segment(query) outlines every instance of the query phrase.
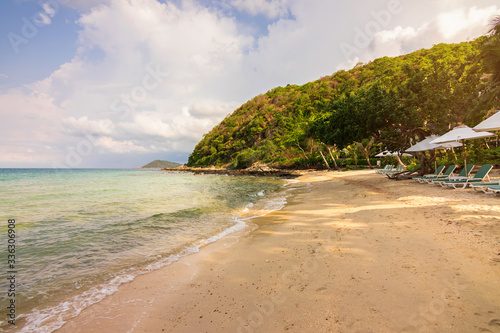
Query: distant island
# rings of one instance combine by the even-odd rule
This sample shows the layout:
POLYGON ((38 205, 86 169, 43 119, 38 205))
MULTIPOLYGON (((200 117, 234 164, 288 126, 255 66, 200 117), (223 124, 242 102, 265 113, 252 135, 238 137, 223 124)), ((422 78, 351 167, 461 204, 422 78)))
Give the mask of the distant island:
POLYGON ((169 168, 175 168, 180 166, 183 165, 179 163, 162 160, 156 160, 138 168, 154 168, 158 169, 169 168))

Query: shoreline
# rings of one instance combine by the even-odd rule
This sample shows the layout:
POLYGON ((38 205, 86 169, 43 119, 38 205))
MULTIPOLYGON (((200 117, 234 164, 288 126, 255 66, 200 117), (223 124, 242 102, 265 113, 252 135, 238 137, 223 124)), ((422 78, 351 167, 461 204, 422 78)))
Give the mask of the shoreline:
POLYGON ((243 237, 226 237, 201 249, 199 253, 182 258, 169 266, 138 277, 104 300, 86 309, 55 332, 100 332, 108 330, 135 332, 163 331, 168 332, 280 332, 286 330, 301 332, 310 331, 353 332, 360 331, 393 332, 446 331, 469 332, 481 329, 498 330, 500 326, 500 261, 500 235, 498 197, 475 193, 471 190, 447 190, 410 181, 394 182, 368 171, 340 172, 313 172, 300 177, 301 186, 290 196, 286 208, 252 220, 260 227, 243 237))
POLYGON ((242 176, 276 177, 286 179, 292 179, 296 178, 300 176, 304 170, 289 170, 273 169, 266 166, 264 167, 255 167, 244 169, 231 169, 211 167, 207 168, 195 168, 184 166, 180 167, 174 168, 165 168, 161 169, 162 171, 177 172, 187 172, 192 173, 196 175, 213 174, 219 175, 242 176))
MULTIPOLYGON (((233 208, 230 215, 220 215, 218 221, 226 223, 226 227, 221 225, 214 233, 205 233, 204 238, 186 243, 163 256, 156 256, 156 261, 127 267, 114 274, 108 279, 76 289, 66 295, 57 295, 50 299, 51 304, 41 303, 28 311, 23 311, 16 320, 16 326, 10 325, 4 325, 0 331, 4 329, 9 332, 23 330, 42 332, 52 332, 60 327, 74 315, 76 316, 88 307, 98 303, 110 295, 114 294, 122 285, 131 282, 137 277, 168 266, 182 258, 197 253, 205 247, 222 239, 238 238, 251 232, 256 226, 252 220, 273 211, 281 209, 284 205, 289 192, 289 185, 294 181, 255 179, 246 179, 253 184, 278 184, 272 188, 264 186, 257 186, 254 190, 261 192, 249 193, 249 197, 255 197, 257 201, 250 203, 251 199, 247 199, 247 204, 237 208, 233 208)), ((231 179, 216 177, 225 183, 232 184, 236 179, 231 179)), ((204 179, 207 180, 212 179, 212 176, 204 179)), ((161 172, 160 177, 166 177, 161 172)))

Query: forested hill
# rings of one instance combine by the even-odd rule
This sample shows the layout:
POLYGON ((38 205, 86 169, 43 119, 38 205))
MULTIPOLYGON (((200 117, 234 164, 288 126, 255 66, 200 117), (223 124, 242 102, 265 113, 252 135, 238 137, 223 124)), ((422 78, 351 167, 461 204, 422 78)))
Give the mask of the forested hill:
POLYGON ((490 77, 478 57, 480 47, 488 38, 482 37, 474 41, 455 44, 439 44, 430 49, 424 49, 398 57, 383 57, 366 64, 360 64, 348 71, 342 70, 301 86, 289 85, 273 89, 252 99, 241 106, 208 133, 196 146, 189 158, 188 166, 226 166, 234 168, 245 168, 256 162, 268 163, 276 167, 296 167, 305 166, 317 160, 319 154, 325 147, 341 149, 354 142, 371 138, 389 148, 402 149, 409 147, 415 141, 430 133, 443 134, 451 126, 460 123, 475 125, 492 106, 478 98, 488 85, 490 77))
POLYGON ((179 163, 162 160, 155 160, 139 168, 162 168, 160 169, 167 168, 175 168, 181 166, 181 164, 179 163))

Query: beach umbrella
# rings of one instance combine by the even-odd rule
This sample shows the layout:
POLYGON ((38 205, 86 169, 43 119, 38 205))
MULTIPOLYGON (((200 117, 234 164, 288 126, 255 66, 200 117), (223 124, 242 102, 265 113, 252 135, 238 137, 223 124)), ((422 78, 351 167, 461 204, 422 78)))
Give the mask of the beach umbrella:
MULTIPOLYGON (((423 151, 440 149, 444 149, 461 146, 461 143, 457 142, 451 142, 438 144, 430 143, 440 137, 436 135, 432 135, 427 137, 423 140, 412 146, 405 151, 408 152, 419 152, 423 151)), ((435 167, 437 170, 437 162, 435 159, 435 167)))
POLYGON ((408 152, 418 152, 437 149, 443 149, 456 147, 461 146, 461 143, 457 142, 450 142, 446 143, 436 144, 431 143, 431 141, 433 141, 438 138, 440 137, 436 135, 432 135, 428 137, 427 137, 423 140, 412 146, 405 151, 408 152))
MULTIPOLYGON (((479 124, 474 127, 473 130, 478 131, 496 131, 498 135, 498 131, 500 131, 500 110, 497 110, 497 112, 479 124)), ((498 136, 496 146, 498 147, 498 136)))
POLYGON ((399 151, 391 153, 392 156, 400 155, 401 156, 413 156, 413 155, 406 153, 402 153, 399 151))
POLYGON ((465 148, 465 140, 474 139, 484 138, 494 136, 494 134, 489 132, 477 132, 468 126, 462 125, 463 126, 458 126, 449 132, 430 142, 432 144, 440 144, 452 142, 457 142, 461 141, 463 148, 464 164, 466 168, 467 166, 465 148))
POLYGON ((380 153, 375 155, 375 157, 381 157, 390 156, 391 152, 390 152, 386 150, 380 153))
POLYGON ((412 156, 411 154, 407 154, 405 153, 401 154, 400 152, 393 152, 386 150, 374 156, 377 157, 395 156, 399 155, 404 156, 412 156))
POLYGON ((473 128, 474 131, 482 132, 485 131, 500 131, 500 110, 497 110, 497 112, 473 128))

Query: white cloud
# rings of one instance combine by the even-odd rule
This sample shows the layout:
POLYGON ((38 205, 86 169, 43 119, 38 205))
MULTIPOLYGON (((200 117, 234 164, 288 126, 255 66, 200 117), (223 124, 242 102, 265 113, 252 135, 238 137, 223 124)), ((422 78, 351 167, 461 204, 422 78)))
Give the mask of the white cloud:
POLYGON ((461 39, 466 35, 468 38, 477 36, 478 34, 485 34, 487 31, 487 26, 493 16, 500 14, 500 9, 495 6, 491 6, 479 9, 475 6, 468 8, 463 8, 444 13, 438 16, 436 24, 438 27, 440 34, 448 40, 453 40, 457 36, 461 39))
MULTIPOLYGON (((91 9, 78 20, 83 29, 79 37, 80 49, 71 61, 62 65, 47 78, 27 86, 31 93, 47 97, 52 105, 59 113, 52 119, 50 134, 56 141, 65 143, 57 149, 64 156, 66 151, 75 151, 81 143, 90 138, 95 146, 94 153, 139 153, 165 151, 189 153, 196 142, 228 113, 241 104, 241 96, 232 96, 234 81, 240 77, 234 74, 253 38, 240 34, 233 18, 224 17, 191 1, 184 2, 182 9, 170 3, 163 4, 153 0, 132 0, 128 1, 112 0, 109 5, 102 5, 91 9), (94 50, 102 50, 100 58, 95 59, 93 55, 94 50)), ((21 115, 38 108, 31 105, 18 109, 21 115)), ((42 131, 48 133, 49 127, 34 123, 29 126, 39 126, 42 131)))
POLYGON ((42 7, 46 14, 50 16, 50 17, 54 17, 54 16, 56 13, 56 7, 50 6, 52 5, 48 3, 44 3, 43 2, 42 7))
POLYGON ((9 161, 22 163, 24 162, 43 163, 57 158, 58 154, 57 148, 60 144, 59 125, 56 121, 65 113, 60 108, 53 104, 53 100, 50 96, 43 94, 32 93, 27 92, 22 89, 12 89, 0 95, 1 114, 0 131, 2 134, 2 144, 0 144, 0 163, 10 162, 9 161), (51 149, 44 148, 51 147, 51 149))
POLYGON ((149 152, 146 148, 137 145, 133 142, 131 140, 117 141, 112 138, 105 136, 98 138, 96 145, 107 148, 108 151, 115 153, 130 153, 132 152, 141 153, 149 152))
POLYGON ((8 78, 8 75, 0 73, 0 78, 8 78))
POLYGON ((70 134, 78 135, 87 134, 92 134, 111 135, 115 126, 109 119, 102 119, 95 121, 89 120, 87 116, 83 116, 78 119, 71 117, 62 120, 62 123, 65 127, 65 131, 70 134))
POLYGON ((33 18, 35 23, 48 25, 52 22, 49 16, 45 14, 40 12, 33 18))
POLYGON ((59 9, 60 5, 56 2, 55 1, 52 1, 48 2, 40 2, 43 12, 41 11, 36 14, 33 18, 34 22, 40 25, 50 25, 52 22, 51 18, 54 17, 59 9))
POLYGON ((189 114, 197 118, 207 118, 214 117, 219 118, 224 116, 230 113, 240 106, 239 103, 231 102, 225 102, 220 100, 210 99, 205 100, 199 100, 194 102, 189 106, 188 110, 189 114))
POLYGON ((355 56, 338 66, 338 68, 350 68, 360 61, 365 62, 384 56, 396 56, 408 53, 421 48, 428 48, 438 43, 455 43, 478 37, 486 33, 488 24, 493 17, 500 14, 500 8, 496 6, 491 6, 479 9, 475 6, 468 8, 461 8, 442 13, 429 22, 424 22, 418 27, 406 26, 408 27, 397 26, 390 30, 382 30, 374 34, 371 39, 369 45, 364 48, 360 47, 356 48, 354 40, 351 44, 357 50, 353 53, 355 56))

